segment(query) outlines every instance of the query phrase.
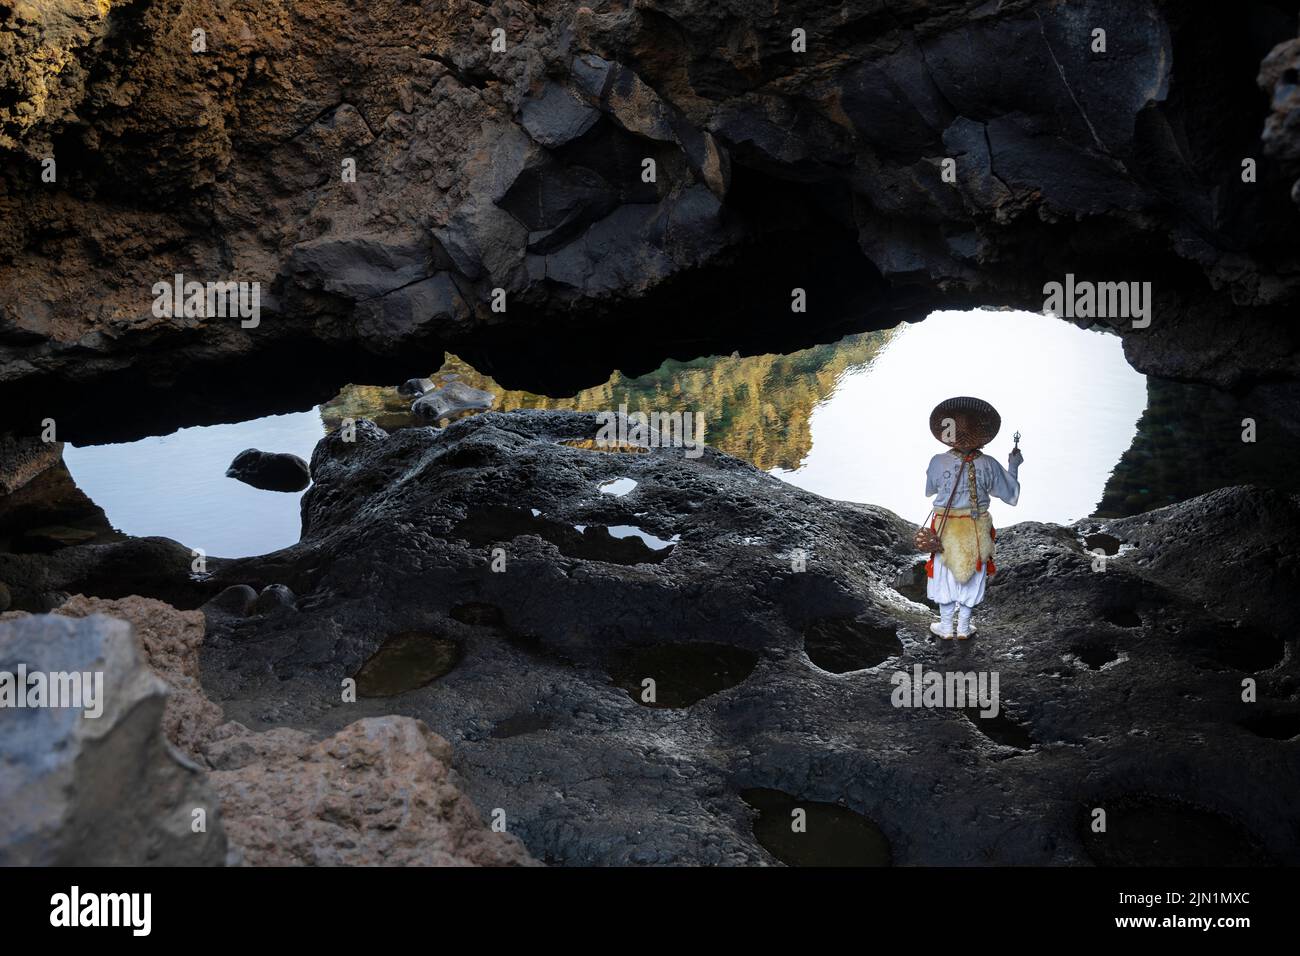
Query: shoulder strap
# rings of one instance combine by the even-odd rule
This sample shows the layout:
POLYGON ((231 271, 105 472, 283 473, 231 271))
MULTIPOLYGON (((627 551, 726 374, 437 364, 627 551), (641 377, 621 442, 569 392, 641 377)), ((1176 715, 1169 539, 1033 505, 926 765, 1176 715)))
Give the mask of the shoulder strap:
POLYGON ((955 497, 956 491, 960 484, 967 463, 964 458, 954 481, 953 487, 948 500, 944 507, 944 513, 936 533, 941 537, 943 529, 946 524, 949 510, 955 497))

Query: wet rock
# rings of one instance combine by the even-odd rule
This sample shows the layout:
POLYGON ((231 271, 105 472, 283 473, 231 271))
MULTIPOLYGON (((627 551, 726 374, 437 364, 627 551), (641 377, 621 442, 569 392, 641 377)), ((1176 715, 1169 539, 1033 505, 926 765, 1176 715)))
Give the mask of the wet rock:
POLYGON ((1097 865, 1150 867, 1241 866, 1267 866, 1275 863, 1254 837, 1228 817, 1184 801, 1140 792, 1109 797, 1098 803, 1107 812, 1105 832, 1097 832, 1086 823, 1081 826, 1089 855, 1097 865))
POLYGON ((366 697, 389 697, 422 687, 450 672, 456 665, 460 657, 460 648, 456 641, 421 631, 408 631, 388 637, 372 657, 365 662, 356 675, 357 694, 366 697))
POLYGON ((227 476, 263 490, 290 492, 302 491, 311 481, 308 463, 293 454, 264 452, 254 449, 246 449, 237 455, 226 472, 227 476))
POLYGON ((412 413, 429 420, 437 421, 469 411, 476 411, 490 408, 496 402, 496 396, 491 392, 473 387, 458 381, 448 381, 426 392, 411 405, 412 413))
POLYGON ((251 608, 251 614, 269 614, 296 609, 296 598, 292 590, 283 584, 273 584, 265 587, 257 596, 251 608))
POLYGON ((435 386, 428 378, 411 378, 397 387, 397 394, 408 397, 417 398, 435 386))
POLYGON ((201 607, 205 613, 228 615, 242 618, 251 613, 258 598, 258 592, 248 585, 235 585, 225 589, 201 607))
POLYGON ((6 865, 122 866, 127 865, 222 865, 226 859, 226 839, 217 810, 217 799, 201 769, 170 746, 162 730, 167 687, 144 663, 129 624, 97 614, 79 621, 60 616, 38 616, 0 622, 0 669, 13 673, 20 664, 30 671, 102 673, 102 714, 92 719, 81 708, 0 708, 0 762, 6 769, 0 776, 0 862, 6 865), (193 832, 190 824, 197 809, 206 815, 206 832, 193 832))
POLYGON ((741 797, 759 813, 754 825, 755 838, 781 862, 795 866, 888 866, 891 862, 891 849, 887 838, 875 823, 863 816, 837 805, 803 799, 772 789, 754 788, 742 792, 741 797), (796 813, 802 826, 795 830, 796 813))
POLYGON ((354 420, 351 427, 341 426, 332 431, 318 443, 312 454, 309 469, 311 479, 316 480, 329 463, 344 461, 355 452, 387 438, 388 433, 372 421, 363 418, 354 420))
POLYGON ((2 582, 0 582, 0 612, 7 611, 11 604, 12 599, 10 589, 2 582))
MULTIPOLYGON (((208 584, 204 576, 195 572, 195 557, 191 549, 171 539, 150 537, 64 547, 48 554, 16 554, 0 551, 0 577, 10 587, 14 608, 28 611, 45 611, 57 606, 66 595, 79 593, 111 599, 137 595, 156 598, 174 606, 190 609, 200 606, 221 590, 221 586, 208 584)), ((208 569, 221 566, 221 558, 206 558, 208 569)))

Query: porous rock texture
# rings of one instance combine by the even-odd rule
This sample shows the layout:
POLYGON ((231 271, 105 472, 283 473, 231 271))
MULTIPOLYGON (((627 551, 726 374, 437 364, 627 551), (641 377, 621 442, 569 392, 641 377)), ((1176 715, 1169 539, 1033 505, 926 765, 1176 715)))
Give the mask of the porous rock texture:
POLYGON ((43 442, 27 438, 15 438, 9 435, 0 435, 0 499, 9 496, 29 483, 32 479, 57 463, 61 460, 63 447, 61 442, 43 442))
POLYGON ((217 798, 201 768, 170 745, 163 733, 166 685, 146 664, 128 623, 96 614, 79 621, 60 616, 23 616, 0 622, 0 670, 14 676, 24 664, 28 673, 102 673, 102 714, 89 718, 84 708, 0 706, 0 865, 221 865, 226 861, 227 839, 216 812, 217 798), (197 832, 191 825, 197 810, 206 817, 205 827, 197 832))
MULTIPOLYGON (((51 616, 35 617, 19 612, 0 615, 0 635, 69 631, 62 618, 91 617, 94 626, 143 651, 143 662, 127 653, 140 675, 123 675, 110 662, 110 675, 149 687, 159 702, 166 691, 166 709, 142 730, 161 749, 163 736, 191 759, 179 761, 171 749, 154 753, 149 763, 117 746, 109 748, 120 763, 111 769, 90 759, 65 761, 73 766, 98 766, 99 777, 77 781, 75 809, 35 834, 48 843, 35 857, 26 821, 33 812, 54 815, 64 804, 33 784, 51 780, 20 761, 7 760, 0 800, 17 829, 0 834, 0 858, 19 863, 223 863, 227 837, 232 845, 231 859, 249 865, 536 865, 514 836, 490 831, 450 771, 451 747, 418 720, 393 715, 356 721, 323 741, 286 728, 255 734, 239 723, 227 722, 198 682, 199 649, 204 637, 205 615, 136 596, 111 601, 74 595, 51 616), (96 825, 97 840, 85 839, 83 816, 116 798, 137 818, 156 811, 154 801, 175 796, 162 777, 174 764, 184 770, 213 822, 213 839, 157 849, 158 839, 107 814, 96 825), (205 852, 202 857, 181 855, 183 849, 205 852)), ((77 737, 41 739, 38 744, 55 754, 77 737)), ((172 814, 189 833, 188 803, 172 814)), ((0 644, 0 661, 8 661, 19 650, 0 644)))
POLYGON ((392 369, 392 382, 425 372, 443 346, 472 359, 507 387, 568 391, 602 380, 611 368, 699 350, 711 335, 761 349, 761 328, 807 337, 915 318, 944 303, 1044 307, 1043 283, 1064 278, 1153 282, 1154 316, 1147 329, 1110 317, 1140 370, 1234 386, 1296 374, 1297 261, 1288 150, 1260 146, 1271 99, 1254 83, 1266 53, 1297 32, 1294 3, 1248 0, 1230 8, 1168 0, 912 0, 900 3, 730 0, 491 0, 379 0, 359 6, 337 0, 25 0, 0 7, 0 428, 29 433, 46 414, 60 419, 69 438, 130 432, 121 412, 149 390, 166 389, 173 423, 218 419, 240 400, 230 374, 274 379, 299 406, 328 397, 368 355, 392 369), (262 321, 155 315, 153 285, 179 274, 188 280, 261 282, 262 321), (791 289, 806 288, 810 310, 791 321, 791 289), (1244 160, 1258 160, 1256 181, 1243 181, 1244 160), (56 180, 43 181, 44 159, 55 159, 56 180), (943 179, 944 159, 955 160, 955 183, 943 179))
POLYGON ((478 806, 496 808, 538 859, 569 864, 772 864, 742 793, 756 787, 866 815, 882 829, 896 864, 1045 864, 1300 861, 1298 813, 1290 796, 1299 784, 1300 683, 1289 613, 1300 570, 1289 542, 1300 527, 1300 498, 1253 487, 1229 488, 1136 517, 1064 527, 1015 520, 1002 508, 997 571, 969 644, 932 639, 908 523, 880 507, 824 500, 711 449, 693 461, 679 447, 618 454, 592 448, 600 420, 590 413, 486 413, 441 429, 413 427, 389 435, 364 423, 351 443, 334 432, 315 449, 300 544, 271 555, 224 562, 208 587, 287 585, 298 597, 296 608, 242 615, 212 605, 201 655, 203 685, 231 717, 255 729, 286 726, 321 738, 370 713, 415 716, 453 743, 455 766, 478 806), (896 674, 928 671, 998 674, 1001 712, 992 719, 951 707, 896 707, 896 674), (341 682, 371 674, 375 695, 341 703, 341 682), (628 495, 602 495, 600 485, 618 477, 638 482, 628 495), (1111 838, 1090 830, 1097 807, 1109 811, 1111 838), (645 678, 656 681, 658 700, 645 700, 645 678))

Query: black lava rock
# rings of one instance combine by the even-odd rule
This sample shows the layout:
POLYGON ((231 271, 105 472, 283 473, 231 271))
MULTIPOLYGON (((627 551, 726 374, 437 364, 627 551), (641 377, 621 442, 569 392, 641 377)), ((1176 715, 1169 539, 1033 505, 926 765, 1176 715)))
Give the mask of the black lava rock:
POLYGON ((302 491, 310 482, 308 463, 293 454, 264 452, 254 449, 246 449, 237 455, 227 470, 226 475, 263 490, 290 492, 302 491))

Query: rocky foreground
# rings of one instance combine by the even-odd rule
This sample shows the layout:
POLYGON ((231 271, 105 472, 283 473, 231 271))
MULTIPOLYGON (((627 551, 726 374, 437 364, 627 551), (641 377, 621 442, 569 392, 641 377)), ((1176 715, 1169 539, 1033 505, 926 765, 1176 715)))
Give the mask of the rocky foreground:
MULTIPOLYGON (((354 862, 366 856, 331 843, 342 810, 315 809, 321 832, 298 825, 287 842, 269 807, 299 799, 359 747, 380 795, 392 797, 395 774, 441 792, 448 763, 483 820, 498 819, 537 859, 560 864, 826 862, 834 851, 813 838, 848 827, 865 843, 855 862, 938 864, 1294 863, 1300 860, 1299 813, 1290 797, 1299 784, 1300 684, 1288 610, 1300 570, 1290 538, 1300 523, 1300 498, 1255 488, 1231 488, 1133 518, 1067 528, 1025 522, 999 535, 998 571, 969 646, 933 640, 907 522, 879 508, 824 500, 710 449, 694 461, 673 447, 617 453, 592 449, 597 417, 570 412, 486 413, 443 429, 412 428, 390 435, 364 421, 352 443, 333 432, 315 450, 299 545, 267 556, 219 563, 194 587, 207 594, 198 671, 149 657, 188 702, 163 720, 171 739, 207 770, 227 834, 249 861, 354 862), (1000 711, 894 706, 895 673, 930 670, 997 674, 1000 711), (809 811, 809 843, 789 840, 790 808, 809 811), (1107 810, 1107 832, 1091 830, 1095 809, 1107 810)), ((142 542, 69 547, 38 560, 67 571, 142 542)), ((138 585, 186 574, 162 548, 138 585)), ((519 851, 487 842, 475 860, 516 861, 519 851)), ((63 613, 123 610, 77 598, 63 613)), ((198 646, 198 615, 188 614, 185 653, 198 646)), ((390 859, 425 863, 440 858, 413 850, 390 859)), ((136 622, 174 614, 153 604, 136 622)))
POLYGON ((530 865, 534 862, 515 837, 490 831, 455 783, 449 744, 415 719, 394 716, 357 721, 322 741, 286 727, 258 734, 222 718, 221 709, 206 697, 198 682, 198 651, 204 635, 204 615, 143 598, 108 600, 76 596, 46 617, 16 612, 0 615, 0 669, 23 661, 29 669, 105 672, 104 714, 88 720, 75 711, 0 710, 0 865, 530 865))

